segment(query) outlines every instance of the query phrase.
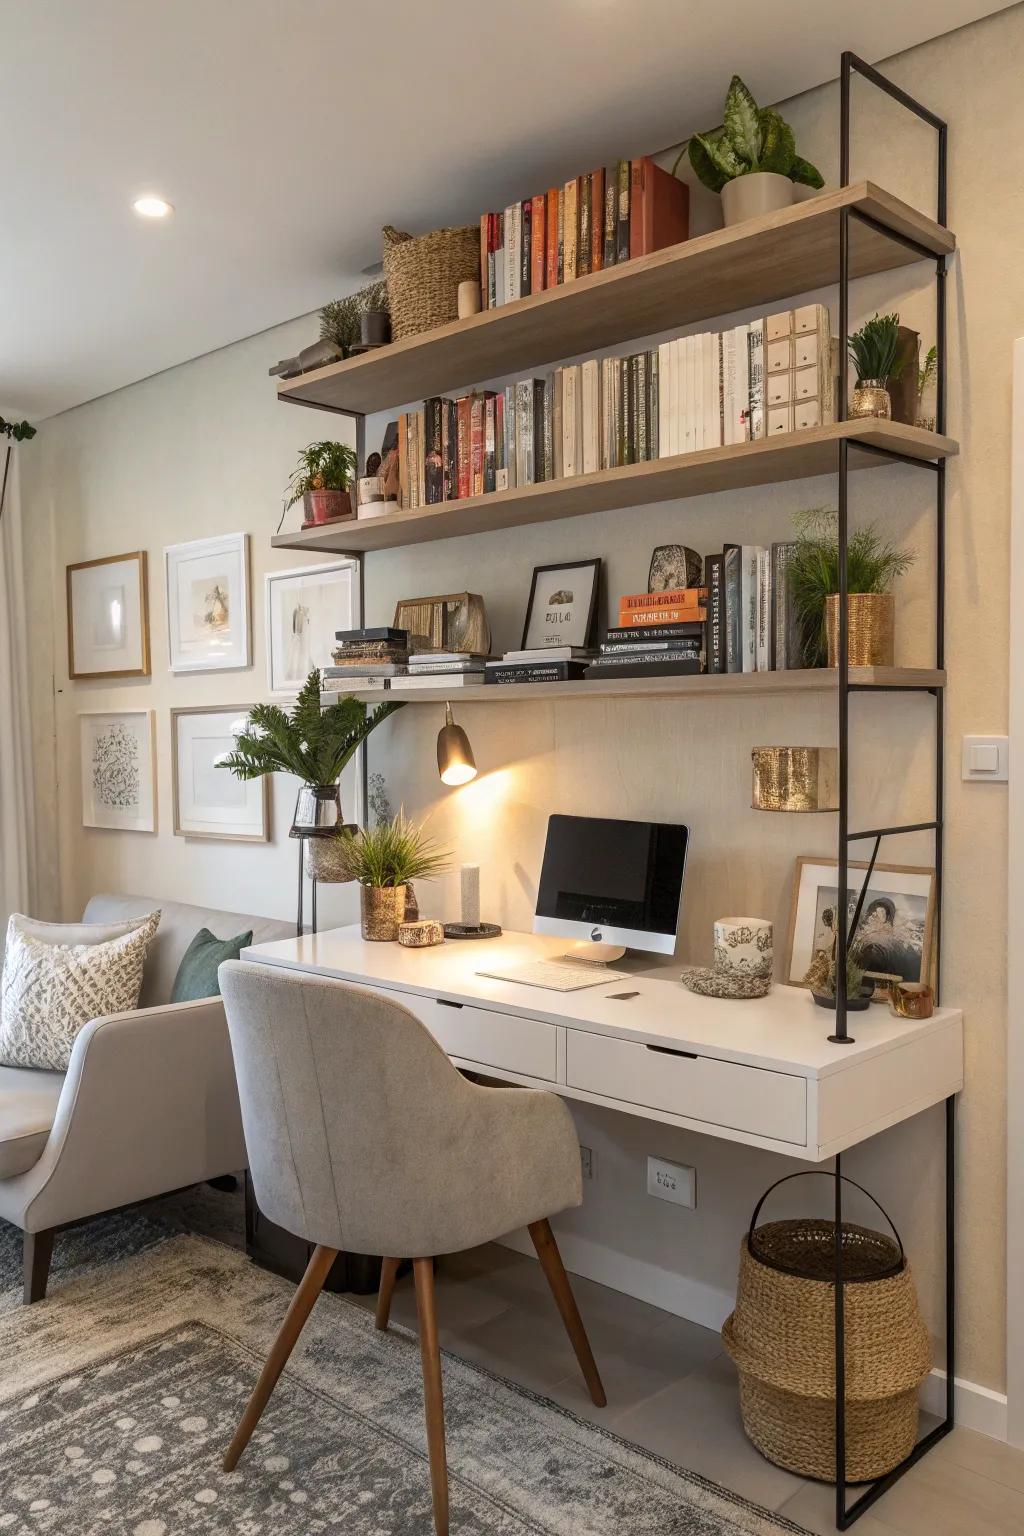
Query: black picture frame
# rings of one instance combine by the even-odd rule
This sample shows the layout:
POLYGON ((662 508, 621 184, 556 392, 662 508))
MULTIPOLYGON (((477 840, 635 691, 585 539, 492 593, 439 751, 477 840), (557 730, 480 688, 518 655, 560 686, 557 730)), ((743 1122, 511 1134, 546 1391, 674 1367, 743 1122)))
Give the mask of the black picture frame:
POLYGON ((525 617, 521 649, 526 650, 528 646, 528 639, 540 578, 551 574, 588 569, 593 572, 592 584, 585 631, 582 637, 568 636, 560 640, 559 644, 587 647, 593 644, 595 629, 602 560, 598 558, 576 561, 561 561, 534 568, 525 617))

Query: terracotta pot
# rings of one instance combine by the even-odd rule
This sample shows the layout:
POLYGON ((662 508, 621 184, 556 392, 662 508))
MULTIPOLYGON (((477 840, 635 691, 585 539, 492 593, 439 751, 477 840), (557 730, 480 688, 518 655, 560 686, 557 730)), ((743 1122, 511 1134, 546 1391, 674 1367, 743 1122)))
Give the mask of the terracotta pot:
POLYGON ((373 887, 362 885, 360 891, 361 926, 363 939, 370 941, 397 941, 398 930, 405 917, 405 886, 389 887, 373 887))
POLYGON ((721 192, 724 222, 727 227, 791 206, 793 202, 793 184, 788 177, 768 172, 754 172, 735 178, 727 183, 721 192))
POLYGON ((304 526, 319 525, 354 517, 349 490, 344 491, 333 489, 320 489, 306 492, 303 497, 304 517, 304 526))
MULTIPOLYGON (((893 594, 855 593, 848 595, 848 638, 849 666, 854 667, 878 666, 889 667, 894 666, 894 618, 895 602, 893 594)), ((826 598, 826 631, 828 651, 828 665, 838 667, 839 633, 839 595, 834 593, 826 598)))

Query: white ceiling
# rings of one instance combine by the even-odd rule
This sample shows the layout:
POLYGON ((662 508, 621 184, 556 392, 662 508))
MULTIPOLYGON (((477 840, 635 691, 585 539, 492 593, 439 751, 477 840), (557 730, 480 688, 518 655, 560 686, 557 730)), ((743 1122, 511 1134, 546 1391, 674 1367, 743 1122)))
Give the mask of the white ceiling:
POLYGON ((723 87, 736 69, 763 102, 777 101, 835 76, 843 46, 873 61, 1005 7, 990 0, 862 0, 855 5, 806 0, 452 0, 391 0, 376 5, 310 0, 0 0, 0 101, 5 147, 0 220, 0 405, 41 418, 307 311, 349 289, 379 253, 379 228, 388 221, 417 233, 434 225, 474 221, 480 213, 606 159, 662 148, 720 120, 723 87), (139 220, 130 209, 133 196, 158 191, 176 206, 165 224, 139 220))

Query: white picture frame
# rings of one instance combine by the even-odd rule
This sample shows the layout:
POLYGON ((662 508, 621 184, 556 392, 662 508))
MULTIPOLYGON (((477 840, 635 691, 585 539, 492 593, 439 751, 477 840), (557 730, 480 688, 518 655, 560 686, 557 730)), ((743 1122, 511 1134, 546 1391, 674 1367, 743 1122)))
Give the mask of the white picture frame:
POLYGON ((245 669, 251 665, 249 541, 247 533, 235 533, 187 542, 164 548, 170 670, 175 673, 245 669))
POLYGON ((155 715, 154 710, 87 711, 79 714, 82 823, 85 827, 148 833, 156 832, 155 715))
POLYGON ((150 675, 147 557, 145 550, 72 564, 66 567, 68 673, 70 679, 143 677, 150 675))
MULTIPOLYGON (((929 981, 931 974, 936 872, 932 868, 875 863, 862 911, 859 932, 861 942, 869 946, 865 976, 882 982, 894 976, 906 981, 929 981)), ((804 980, 815 949, 827 947, 832 926, 822 921, 823 912, 834 906, 838 890, 838 862, 834 857, 799 857, 796 862, 787 952, 786 981, 795 986, 807 985, 804 980)), ((849 861, 848 900, 850 921, 856 908, 867 867, 864 861, 849 861)))
POLYGON ((268 778, 241 782, 225 768, 216 768, 214 758, 233 748, 236 731, 231 728, 248 713, 249 705, 231 707, 215 705, 171 709, 171 731, 173 830, 175 836, 212 840, 266 843, 269 839, 268 802, 268 778))
POLYGON ((266 573, 265 581, 266 605, 267 676, 269 692, 277 698, 296 695, 314 666, 322 669, 331 665, 336 631, 355 628, 361 623, 358 563, 351 559, 266 573))

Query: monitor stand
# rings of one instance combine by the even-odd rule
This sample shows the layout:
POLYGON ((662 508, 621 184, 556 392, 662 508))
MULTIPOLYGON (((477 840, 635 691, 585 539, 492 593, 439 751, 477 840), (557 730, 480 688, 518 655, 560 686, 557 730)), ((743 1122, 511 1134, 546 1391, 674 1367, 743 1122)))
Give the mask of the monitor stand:
POLYGON ((582 961, 599 965, 610 965, 622 959, 627 953, 625 946, 587 941, 582 941, 567 950, 562 958, 574 961, 582 961))

